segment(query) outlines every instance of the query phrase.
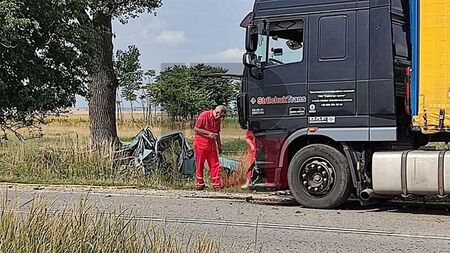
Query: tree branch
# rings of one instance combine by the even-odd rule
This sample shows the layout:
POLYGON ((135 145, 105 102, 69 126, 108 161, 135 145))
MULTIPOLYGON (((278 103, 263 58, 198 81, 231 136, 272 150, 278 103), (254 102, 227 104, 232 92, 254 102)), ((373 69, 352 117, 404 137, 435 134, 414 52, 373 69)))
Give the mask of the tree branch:
POLYGON ((2 129, 3 134, 1 139, 8 140, 7 135, 7 131, 11 132, 15 135, 17 139, 23 142, 25 141, 25 140, 24 136, 20 134, 17 130, 4 124, 2 124, 1 126, 0 124, 1 131, 2 129))
POLYGON ((7 45, 1 42, 0 41, 0 45, 8 49, 12 49, 17 47, 15 46, 7 45))
POLYGON ((79 19, 81 25, 83 25, 87 27, 90 27, 92 23, 93 19, 93 18, 92 14, 91 17, 86 9, 82 9, 80 12, 80 16, 81 20, 79 19))

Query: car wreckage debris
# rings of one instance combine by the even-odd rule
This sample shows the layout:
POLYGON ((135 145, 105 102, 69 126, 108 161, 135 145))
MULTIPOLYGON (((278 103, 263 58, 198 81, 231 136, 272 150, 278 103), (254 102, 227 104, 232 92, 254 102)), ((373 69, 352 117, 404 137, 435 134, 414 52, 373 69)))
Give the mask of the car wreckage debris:
MULTIPOLYGON (((158 170, 168 174, 175 175, 179 174, 189 176, 194 175, 195 171, 195 164, 194 151, 186 140, 181 132, 172 133, 158 138, 148 127, 139 132, 130 144, 117 151, 114 159, 116 167, 125 170, 133 167, 147 174, 154 170, 158 170)), ((220 157, 220 163, 222 168, 229 174, 240 166, 238 161, 220 157)))

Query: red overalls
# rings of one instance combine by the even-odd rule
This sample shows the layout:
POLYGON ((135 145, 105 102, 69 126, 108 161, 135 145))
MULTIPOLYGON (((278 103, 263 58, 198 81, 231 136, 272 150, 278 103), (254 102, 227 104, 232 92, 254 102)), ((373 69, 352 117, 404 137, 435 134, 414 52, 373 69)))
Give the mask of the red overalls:
MULTIPOLYGON (((196 168, 196 189, 203 189, 205 186, 203 175, 205 159, 207 161, 210 169, 210 173, 214 189, 220 189, 222 185, 220 177, 220 164, 218 156, 218 152, 216 140, 202 135, 196 132, 194 139, 195 158, 196 168)), ((213 110, 203 112, 199 115, 195 127, 206 130, 215 133, 219 133, 220 131, 221 120, 213 118, 213 110)))
POLYGON ((256 157, 256 142, 255 137, 252 131, 250 130, 249 129, 246 133, 246 139, 250 140, 253 145, 254 149, 254 150, 249 149, 249 167, 247 173, 246 172, 247 179, 251 181, 253 176, 253 169, 255 165, 256 157))

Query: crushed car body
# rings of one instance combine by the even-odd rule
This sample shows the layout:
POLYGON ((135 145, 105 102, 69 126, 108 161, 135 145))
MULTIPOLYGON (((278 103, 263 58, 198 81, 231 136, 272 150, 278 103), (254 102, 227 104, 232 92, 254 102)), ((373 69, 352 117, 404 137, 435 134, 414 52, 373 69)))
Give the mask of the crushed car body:
MULTIPOLYGON (((157 170, 174 175, 179 174, 189 176, 194 175, 195 171, 195 164, 194 151, 181 132, 177 132, 165 135, 158 138, 148 127, 139 132, 137 136, 133 139, 131 143, 118 151, 115 159, 117 166, 124 170, 132 166, 146 174, 153 170, 157 170)), ((230 174, 234 169, 239 167, 239 162, 231 159, 220 157, 221 167, 230 174)))

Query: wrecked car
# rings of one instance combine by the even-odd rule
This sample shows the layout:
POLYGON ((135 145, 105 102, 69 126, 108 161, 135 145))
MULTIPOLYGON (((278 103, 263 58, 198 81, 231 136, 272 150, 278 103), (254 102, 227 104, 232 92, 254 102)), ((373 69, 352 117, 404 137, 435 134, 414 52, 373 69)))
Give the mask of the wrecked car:
MULTIPOLYGON (((179 174, 189 176, 194 175, 195 171, 195 164, 194 151, 181 132, 172 133, 158 138, 148 127, 140 131, 138 135, 133 139, 131 143, 119 151, 117 153, 115 161, 117 166, 122 169, 126 169, 132 166, 146 174, 156 169, 168 174, 173 175, 179 174)), ((230 174, 234 169, 239 167, 239 162, 221 157, 220 158, 221 167, 230 174)))

